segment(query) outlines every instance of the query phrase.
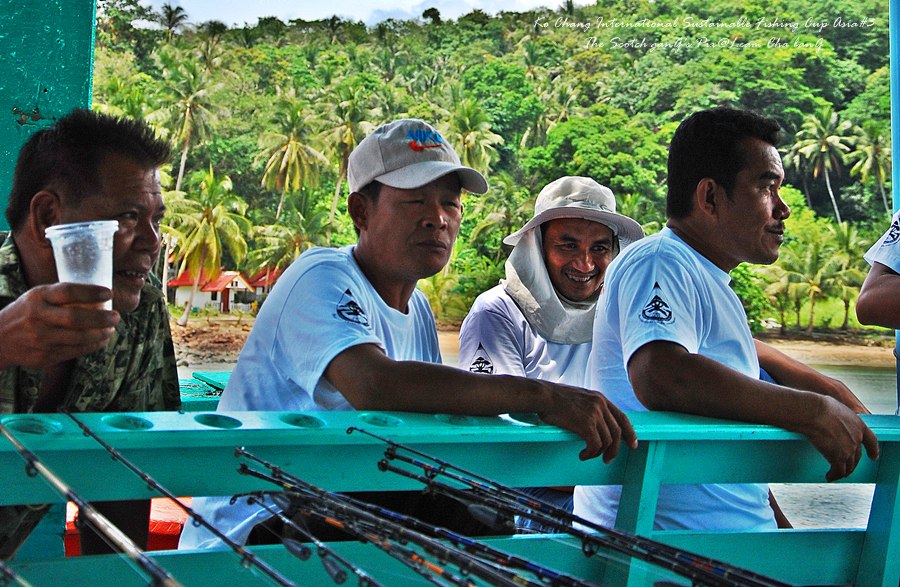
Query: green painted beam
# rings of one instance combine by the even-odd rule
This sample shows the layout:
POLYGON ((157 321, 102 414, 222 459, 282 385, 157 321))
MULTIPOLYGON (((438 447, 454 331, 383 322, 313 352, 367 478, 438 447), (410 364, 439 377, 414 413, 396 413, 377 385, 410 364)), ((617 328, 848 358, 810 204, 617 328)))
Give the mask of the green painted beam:
MULTIPOLYGON (((11 185, 15 159, 21 146, 34 131, 47 126, 76 107, 90 107, 94 41, 95 0, 29 0, 18 2, 5 2, 0 15, 0 158, 4 163, 0 168, 0 209, 5 210, 11 185)), ((8 228, 5 217, 0 217, 0 230, 8 228)))

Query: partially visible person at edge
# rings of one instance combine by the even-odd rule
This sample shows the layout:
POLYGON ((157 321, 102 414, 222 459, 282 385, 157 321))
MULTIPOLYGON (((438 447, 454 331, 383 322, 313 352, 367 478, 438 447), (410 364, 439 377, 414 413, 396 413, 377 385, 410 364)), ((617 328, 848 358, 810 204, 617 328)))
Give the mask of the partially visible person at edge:
MULTIPOLYGON (((568 176, 553 181, 542 189, 535 201, 535 214, 522 228, 504 239, 505 244, 515 246, 505 266, 506 279, 476 299, 460 330, 459 365, 471 372, 512 375, 582 386, 590 354, 592 328, 596 302, 602 287, 606 268, 621 249, 644 236, 640 225, 632 219, 616 213, 616 202, 612 191, 590 178, 568 176)), ((524 489, 528 493, 572 513, 572 487, 534 487, 524 489)), ((524 518, 516 521, 522 531, 543 531, 542 526, 524 518)))
MULTIPOLYGON (((857 316, 861 324, 872 324, 900 330, 900 210, 893 216, 889 229, 869 250, 864 257, 871 267, 858 297, 856 308, 857 316)), ((895 348, 894 353, 900 364, 900 356, 895 348)), ((896 413, 900 416, 900 405, 896 413)))
MULTIPOLYGON (((776 146, 780 127, 775 122, 746 111, 718 108, 696 113, 680 124, 672 140, 668 161, 667 227, 631 246, 610 264, 595 318, 589 387, 602 390, 625 411, 664 410, 767 424, 804 434, 831 465, 825 477, 829 482, 848 476, 855 468, 864 449, 873 460, 878 454, 877 438, 856 413, 868 411, 845 386, 793 361, 773 360, 773 351, 752 339, 741 302, 729 285, 729 271, 742 262, 773 263, 784 238, 784 221, 791 212, 778 193, 785 175, 776 146), (761 362, 781 385, 759 380, 761 362)), ((789 526, 765 484, 724 485, 666 485, 660 489, 655 526, 662 529, 761 529, 789 526)), ((618 487, 575 487, 575 513, 604 525, 614 524, 620 491, 618 487)))
MULTIPOLYGON (((181 406, 168 312, 161 292, 147 280, 161 250, 159 225, 165 211, 157 171, 169 158, 169 147, 141 122, 110 117, 77 109, 48 128, 32 134, 19 153, 6 215, 11 231, 0 245, 0 413, 52 413, 62 408, 76 412, 175 410, 181 406), (116 219, 120 226, 113 240, 113 290, 98 286, 58 282, 51 246, 43 230, 56 224, 116 219), (101 307, 111 298, 113 310, 101 307)), ((9 506, 0 508, 0 557, 11 557, 46 512, 47 507, 9 506)), ((137 501, 97 503, 98 509, 143 547, 147 543, 150 500, 137 501)), ((112 552, 100 538, 87 528, 82 530, 81 545, 82 553, 112 552)))
POLYGON ((900 210, 893 217, 889 229, 869 250, 864 257, 871 267, 858 298, 856 308, 857 316, 861 324, 874 324, 900 330, 900 210))
MULTIPOLYGON (((488 184, 479 172, 461 165, 458 156, 434 128, 420 120, 405 119, 386 123, 361 142, 350 155, 348 211, 359 235, 357 244, 338 249, 317 248, 303 254, 281 277, 261 309, 220 402, 219 410, 387 410, 484 415, 523 411, 537 412, 546 422, 570 429, 586 441, 581 459, 603 456, 607 462, 617 454, 622 440, 631 447, 637 442, 629 420, 601 395, 581 389, 531 379, 480 375, 442 365, 433 315, 424 295, 415 288, 418 280, 435 274, 448 263, 462 217, 461 189, 484 194, 488 184)), ((269 512, 242 499, 230 506, 228 497, 199 499, 198 511, 236 542, 271 541, 280 530, 272 527, 269 512)), ((453 517, 451 504, 433 503, 419 492, 399 493, 360 496, 443 525, 453 517), (413 495, 419 495, 426 503, 415 503, 413 495)), ((179 548, 219 548, 223 544, 205 529, 186 527, 179 548)), ((458 532, 480 531, 461 520, 458 532)))

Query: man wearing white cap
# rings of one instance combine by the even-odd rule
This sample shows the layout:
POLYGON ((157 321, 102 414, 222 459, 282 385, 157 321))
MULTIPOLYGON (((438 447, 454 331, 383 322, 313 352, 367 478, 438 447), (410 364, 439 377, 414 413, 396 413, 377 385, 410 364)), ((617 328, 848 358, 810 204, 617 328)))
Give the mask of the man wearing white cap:
MULTIPOLYGON (((602 287, 606 267, 621 249, 643 236, 641 226, 630 218, 616 213, 616 203, 612 191, 590 178, 569 176, 555 180, 542 189, 535 202, 535 215, 521 229, 505 238, 504 243, 515 247, 506 263, 506 280, 477 297, 460 330, 460 366, 474 373, 505 374, 582 386, 590 354, 594 309, 602 287)), ((530 488, 529 492, 571 511, 571 489, 530 488)), ((525 521, 523 527, 532 527, 525 521)))
MULTIPOLYGON (((448 262, 461 220, 461 189, 484 194, 488 184, 477 171, 461 165, 458 156, 435 129, 420 120, 400 120, 383 125, 362 141, 350 156, 348 211, 359 234, 358 244, 335 250, 319 248, 304 253, 282 276, 262 308, 221 399, 219 410, 391 410, 488 415, 519 411, 538 412, 545 421, 576 432, 588 443, 580 458, 603 456, 608 461, 616 455, 621 440, 634 447, 637 441, 628 419, 601 395, 566 386, 513 377, 499 379, 442 366, 434 322, 427 300, 416 288, 417 281, 439 272, 448 262)), ((199 499, 201 512, 235 541, 245 542, 254 526, 269 519, 269 513, 242 500, 230 507, 226 497, 199 499)), ((188 526, 182 536, 180 548, 222 547, 208 531, 188 526)))

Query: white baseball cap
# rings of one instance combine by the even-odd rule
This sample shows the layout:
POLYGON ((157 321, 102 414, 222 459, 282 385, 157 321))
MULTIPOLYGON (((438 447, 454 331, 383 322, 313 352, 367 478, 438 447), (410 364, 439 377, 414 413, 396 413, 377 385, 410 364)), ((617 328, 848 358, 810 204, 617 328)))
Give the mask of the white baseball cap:
POLYGON ((462 164, 454 150, 432 126, 419 119, 402 119, 383 124, 368 136, 350 153, 348 167, 348 184, 351 192, 357 192, 373 181, 399 189, 413 189, 421 187, 450 173, 457 173, 461 187, 472 193, 481 194, 487 191, 488 185, 481 173, 462 164))
POLYGON ((530 230, 550 220, 561 218, 572 218, 585 219, 600 223, 610 228, 618 238, 621 248, 643 237, 643 229, 637 222, 626 216, 616 213, 616 200, 611 190, 588 177, 566 176, 550 183, 541 190, 535 201, 535 216, 520 229, 503 240, 506 245, 516 245, 523 235, 530 230))

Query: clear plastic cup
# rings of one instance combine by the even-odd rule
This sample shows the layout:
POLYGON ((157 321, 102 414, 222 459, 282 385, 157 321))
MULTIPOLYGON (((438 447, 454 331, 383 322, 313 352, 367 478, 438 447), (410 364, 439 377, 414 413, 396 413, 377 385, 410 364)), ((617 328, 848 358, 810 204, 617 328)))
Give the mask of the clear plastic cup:
MULTIPOLYGON (((102 285, 112 290, 112 262, 113 238, 118 228, 118 220, 74 223, 57 225, 46 228, 44 233, 51 242, 59 281, 66 282, 102 285)), ((102 306, 107 309, 112 309, 112 302, 110 300, 102 306)))

